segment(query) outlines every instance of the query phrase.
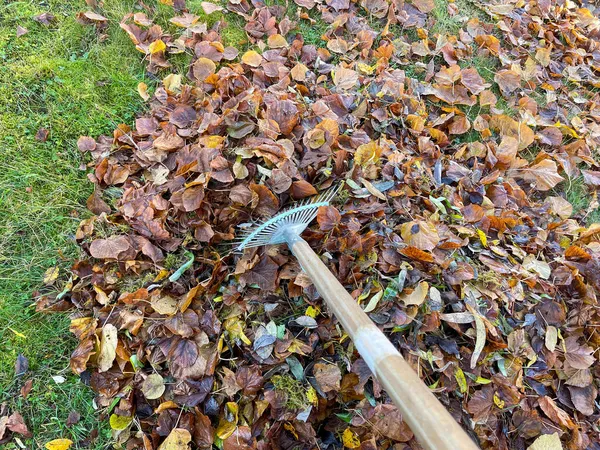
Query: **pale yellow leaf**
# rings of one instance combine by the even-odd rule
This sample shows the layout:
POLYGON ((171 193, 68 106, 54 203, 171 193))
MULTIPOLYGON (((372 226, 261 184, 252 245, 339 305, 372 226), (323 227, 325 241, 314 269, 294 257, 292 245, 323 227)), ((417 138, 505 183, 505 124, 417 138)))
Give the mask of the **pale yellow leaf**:
POLYGON ((188 450, 190 441, 191 441, 192 437, 189 431, 185 429, 181 428, 174 428, 163 442, 158 448, 158 450, 188 450))
POLYGON ((558 341, 558 331, 556 327, 550 325, 546 327, 545 342, 545 346, 550 352, 554 352, 555 349, 558 341))
POLYGON ((557 432, 552 434, 547 434, 539 436, 526 450, 563 450, 563 447, 557 432))
POLYGON ((140 82, 137 87, 137 89, 138 93, 143 100, 146 101, 151 97, 148 93, 148 87, 146 83, 142 82, 140 82))
POLYGON ((44 281, 43 279, 44 284, 49 285, 53 284, 54 282, 57 278, 59 274, 59 268, 57 267, 49 267, 45 272, 44 277, 44 281))
POLYGON ((408 294, 404 294, 400 296, 400 300, 406 305, 413 305, 420 306, 424 301, 427 296, 429 289, 429 284, 425 281, 421 281, 417 286, 412 292, 408 294))
POLYGON ((100 351, 97 363, 98 363, 98 372, 106 372, 111 368, 116 356, 116 349, 118 340, 117 337, 117 330, 115 326, 107 322, 102 329, 102 334, 100 344, 100 351))
POLYGON ((365 308, 364 311, 366 313, 373 311, 377 306, 379 302, 383 295, 384 292, 385 291, 381 290, 372 296, 369 302, 365 308))

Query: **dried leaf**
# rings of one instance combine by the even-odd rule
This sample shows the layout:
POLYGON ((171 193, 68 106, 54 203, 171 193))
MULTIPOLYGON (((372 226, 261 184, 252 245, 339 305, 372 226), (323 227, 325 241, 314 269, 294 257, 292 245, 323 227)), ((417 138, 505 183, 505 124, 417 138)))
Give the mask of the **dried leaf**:
POLYGON ((146 378, 142 384, 141 389, 146 399, 151 400, 157 399, 161 397, 165 391, 165 386, 163 377, 156 373, 152 373, 146 378))
POLYGON ((192 438, 191 433, 187 429, 181 428, 173 428, 167 437, 163 442, 158 448, 158 450, 187 450, 190 448, 189 444, 192 438))
POLYGON ((116 351, 118 339, 117 336, 117 330, 115 326, 107 322, 102 329, 100 343, 100 350, 97 363, 99 372, 106 372, 111 368, 116 356, 116 351))

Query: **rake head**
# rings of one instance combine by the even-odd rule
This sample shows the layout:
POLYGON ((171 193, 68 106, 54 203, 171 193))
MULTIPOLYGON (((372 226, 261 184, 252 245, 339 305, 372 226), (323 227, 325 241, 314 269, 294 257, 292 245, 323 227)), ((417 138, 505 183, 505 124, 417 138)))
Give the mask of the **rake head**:
POLYGON ((286 209, 275 216, 261 223, 243 229, 242 233, 238 238, 242 240, 235 248, 238 252, 246 248, 285 243, 289 243, 291 237, 298 236, 303 232, 316 216, 318 212, 318 208, 322 206, 328 206, 338 191, 338 186, 327 190, 319 195, 306 199, 290 208, 286 209))

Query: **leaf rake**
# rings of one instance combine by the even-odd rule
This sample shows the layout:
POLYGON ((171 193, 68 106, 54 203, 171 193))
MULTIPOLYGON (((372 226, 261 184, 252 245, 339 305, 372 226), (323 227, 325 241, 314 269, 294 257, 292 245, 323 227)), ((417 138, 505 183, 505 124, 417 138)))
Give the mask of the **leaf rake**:
POLYGON ((242 251, 247 248, 286 243, 312 281, 332 312, 338 319, 372 372, 384 387, 402 414, 407 423, 423 447, 429 450, 474 450, 478 448, 404 359, 395 347, 372 321, 300 235, 317 215, 319 207, 328 206, 340 187, 328 189, 321 194, 286 210, 263 222, 245 229, 235 250, 242 251))

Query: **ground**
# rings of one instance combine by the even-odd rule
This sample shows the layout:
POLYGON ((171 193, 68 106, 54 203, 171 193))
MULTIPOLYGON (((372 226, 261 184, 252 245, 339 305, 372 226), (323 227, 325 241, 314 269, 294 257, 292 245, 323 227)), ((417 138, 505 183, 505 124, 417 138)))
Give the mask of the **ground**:
MULTIPOLYGON (((76 442, 88 436, 92 429, 99 428, 100 435, 93 448, 106 448, 110 441, 110 431, 107 424, 98 423, 92 402, 93 394, 68 368, 68 359, 75 342, 68 333, 69 318, 64 314, 44 315, 35 312, 35 290, 41 283, 47 268, 58 266, 61 278, 78 250, 71 239, 78 223, 86 215, 85 202, 93 187, 86 178, 85 161, 74 144, 80 135, 96 136, 111 133, 118 123, 132 124, 135 115, 144 108, 136 88, 142 80, 152 86, 153 80, 146 79, 143 60, 132 49, 131 41, 119 27, 120 18, 134 9, 134 1, 105 0, 102 11, 109 20, 108 37, 100 40, 93 27, 79 24, 75 17, 78 12, 88 9, 84 1, 50 0, 44 7, 30 1, 0 3, 0 147, 2 153, 0 163, 0 401, 21 412, 34 436, 27 446, 37 447, 54 438, 69 438, 76 442), (20 353, 29 359, 29 378, 33 378, 33 388, 26 400, 17 395, 23 380, 14 377, 14 363, 20 353), (48 27, 33 20, 35 15, 50 11, 57 19, 48 27), (81 421, 70 427, 65 426, 70 411, 81 413, 81 421), (49 132, 44 143, 35 136, 41 128, 49 132), (25 27, 29 33, 16 38, 17 26, 25 27), (62 375, 66 380, 58 384, 53 378, 62 375)), ((576 210, 586 210, 589 203, 586 189, 581 180, 570 180, 559 186, 576 210)), ((460 19, 446 14, 446 0, 436 0, 436 27, 430 32, 455 34, 461 25, 460 19)), ((223 33, 226 44, 246 48, 245 34, 234 17, 228 18, 230 26, 223 33)), ((319 43, 327 25, 320 21, 309 27, 304 21, 300 30, 307 43, 319 43)), ((493 79, 493 60, 477 57, 460 65, 475 65, 485 78, 493 79)), ((474 16, 482 14, 469 0, 458 0, 474 16)), ((185 55, 174 61, 174 71, 183 71, 188 61, 185 55)), ((187 4, 193 13, 201 13, 199 0, 187 4)), ((417 78, 419 67, 405 67, 406 73, 417 78)), ((588 222, 597 222, 599 217, 597 211, 588 216, 588 222)), ((220 17, 213 15, 206 19, 213 22, 220 17)))

